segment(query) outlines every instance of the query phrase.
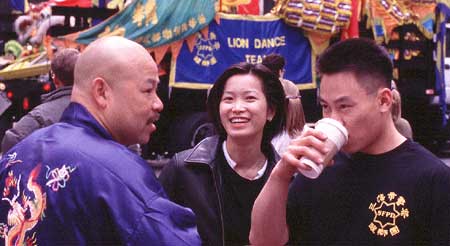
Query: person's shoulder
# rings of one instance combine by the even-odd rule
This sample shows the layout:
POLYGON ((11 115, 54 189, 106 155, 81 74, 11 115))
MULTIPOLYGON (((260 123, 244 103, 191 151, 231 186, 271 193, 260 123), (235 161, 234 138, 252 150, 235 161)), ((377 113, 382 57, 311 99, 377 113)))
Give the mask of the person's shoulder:
POLYGON ((70 102, 71 95, 69 94, 59 94, 61 95, 56 95, 48 98, 41 103, 42 104, 37 105, 34 109, 40 110, 44 110, 48 108, 62 107, 64 108, 68 106, 70 102))
POLYGON ((441 163, 440 159, 434 154, 430 151, 420 144, 412 140, 408 139, 404 142, 403 154, 410 155, 420 160, 425 159, 435 162, 441 163))
POLYGON ((410 124, 406 119, 402 118, 398 118, 397 121, 394 122, 395 126, 400 133, 405 137, 411 139, 413 138, 413 134, 412 129, 410 124))
POLYGON ((290 86, 291 90, 292 88, 297 89, 298 89, 296 85, 293 81, 287 79, 281 78, 280 80, 282 84, 285 84, 283 85, 289 88, 290 86))
POLYGON ((29 150, 34 150, 35 153, 47 158, 53 156, 64 158, 71 158, 81 163, 108 163, 113 162, 117 159, 133 159, 123 152, 129 152, 126 147, 112 140, 102 138, 97 135, 88 133, 85 128, 79 127, 63 122, 58 122, 47 127, 36 130, 21 142, 18 144, 16 149, 19 151, 29 152, 30 155, 35 155, 29 150))
POLYGON ((208 163, 215 159, 216 151, 219 145, 219 141, 220 141, 218 136, 211 136, 213 137, 208 137, 200 141, 197 145, 192 148, 176 153, 172 159, 176 160, 176 165, 183 166, 189 163, 208 163))
POLYGON ((289 144, 289 143, 292 139, 291 135, 290 137, 288 131, 285 130, 283 131, 272 138, 271 142, 275 149, 279 150, 280 148, 284 143, 289 144))
POLYGON ((408 162, 408 164, 415 168, 415 170, 420 171, 433 172, 438 171, 436 172, 450 173, 450 168, 441 160, 434 154, 418 143, 411 140, 406 140, 405 145, 403 156, 403 159, 408 162))
POLYGON ((48 123, 45 125, 50 125, 50 124, 58 121, 62 114, 65 108, 69 105, 70 101, 70 96, 68 97, 61 97, 51 101, 43 102, 42 104, 38 105, 31 110, 28 114, 30 116, 34 118, 39 119, 41 118, 41 121, 48 123), (46 122, 46 121, 50 121, 51 122, 46 122))
POLYGON ((41 96, 41 100, 43 104, 46 103, 54 101, 58 99, 66 99, 71 97, 72 87, 73 86, 62 86, 64 87, 57 88, 57 89, 50 92, 41 96))
MULTIPOLYGON (((64 146, 56 146, 53 148, 48 148, 51 152, 51 156, 55 156, 62 163, 66 163, 71 164, 77 168, 81 180, 104 180, 108 183, 101 182, 98 186, 120 185, 137 188, 139 182, 145 183, 150 182, 155 179, 154 173, 146 161, 126 147, 112 140, 99 139, 88 136, 84 136, 74 141, 64 141, 64 146)), ((148 187, 153 187, 153 185, 148 185, 148 187)), ((63 143, 61 140, 57 142, 63 143)))

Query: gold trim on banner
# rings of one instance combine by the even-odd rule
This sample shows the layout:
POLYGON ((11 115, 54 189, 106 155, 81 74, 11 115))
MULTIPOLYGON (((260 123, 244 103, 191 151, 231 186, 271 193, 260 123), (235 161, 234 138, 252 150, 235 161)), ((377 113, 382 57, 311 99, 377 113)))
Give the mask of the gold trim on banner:
POLYGON ((224 18, 232 20, 243 20, 262 21, 272 21, 282 19, 274 15, 262 15, 264 16, 258 15, 246 15, 232 14, 220 13, 216 13, 216 17, 217 16, 220 18, 224 18))
POLYGON ((176 62, 176 58, 175 60, 172 56, 171 66, 170 68, 169 85, 171 87, 177 88, 194 89, 208 89, 213 86, 214 81, 209 82, 209 84, 203 83, 199 83, 181 82, 177 82, 175 83, 174 79, 175 81, 176 62))

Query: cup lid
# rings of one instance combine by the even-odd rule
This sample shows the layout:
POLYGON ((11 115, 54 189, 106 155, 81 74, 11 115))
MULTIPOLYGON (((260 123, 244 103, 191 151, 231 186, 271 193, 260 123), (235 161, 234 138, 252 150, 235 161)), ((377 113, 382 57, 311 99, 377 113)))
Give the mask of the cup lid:
POLYGON ((338 129, 343 133, 346 139, 348 139, 348 132, 346 128, 338 121, 331 118, 322 118, 316 123, 323 123, 335 126, 338 129))

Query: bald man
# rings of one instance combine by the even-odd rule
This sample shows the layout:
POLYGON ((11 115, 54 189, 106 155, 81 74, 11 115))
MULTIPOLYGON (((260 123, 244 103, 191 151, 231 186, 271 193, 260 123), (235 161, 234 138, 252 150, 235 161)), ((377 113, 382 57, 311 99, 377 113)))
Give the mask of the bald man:
POLYGON ((156 130, 155 123, 163 106, 156 93, 159 81, 156 64, 146 50, 136 43, 120 37, 109 37, 93 41, 80 56, 75 67, 75 80, 70 104, 64 112, 60 122, 35 132, 13 147, 0 162, 0 188, 2 192, 0 204, 0 239, 5 240, 5 245, 21 245, 30 241, 42 245, 200 245, 193 212, 169 201, 148 164, 141 158, 127 149, 126 145, 148 142, 152 132, 156 130))

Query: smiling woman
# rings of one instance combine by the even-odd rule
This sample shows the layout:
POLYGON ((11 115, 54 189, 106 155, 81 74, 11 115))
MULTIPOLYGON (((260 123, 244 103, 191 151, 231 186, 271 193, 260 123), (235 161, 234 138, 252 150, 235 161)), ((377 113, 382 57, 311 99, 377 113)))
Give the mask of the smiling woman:
POLYGON ((279 157, 269 141, 284 128, 285 111, 284 106, 285 95, 279 79, 266 67, 260 64, 240 63, 230 67, 219 77, 210 92, 207 103, 208 112, 219 135, 205 139, 192 149, 177 153, 165 167, 160 175, 160 179, 170 199, 193 210, 195 214, 199 233, 205 245, 220 245, 231 244, 242 245, 249 244, 250 216, 254 201, 265 183, 279 157))

